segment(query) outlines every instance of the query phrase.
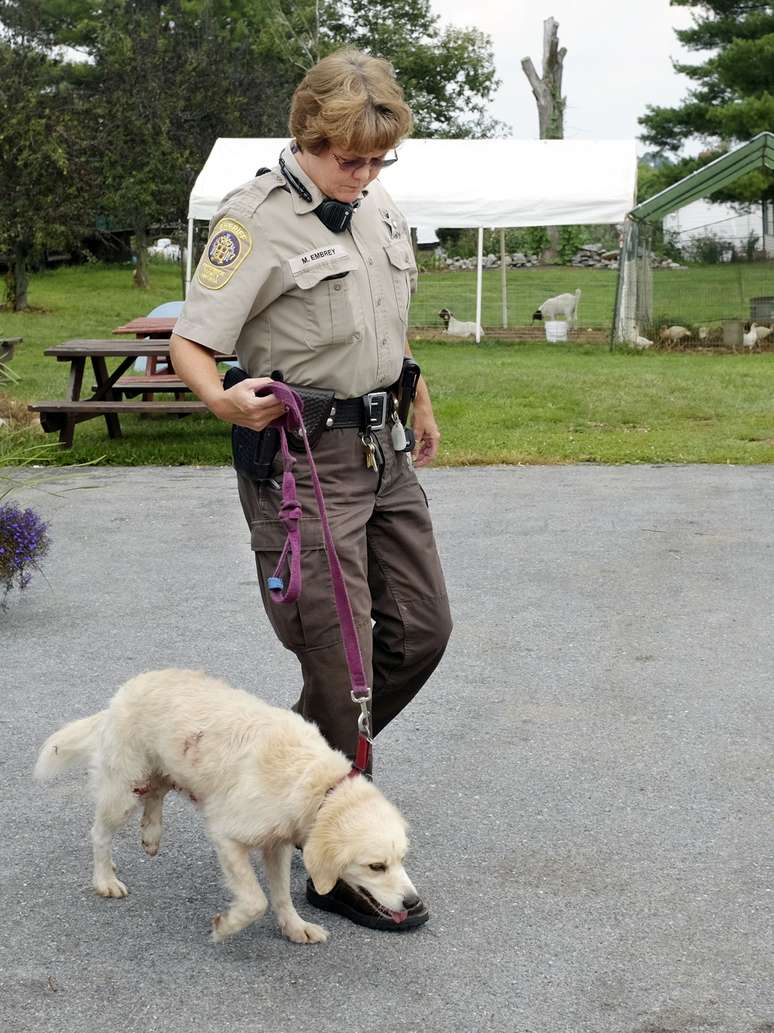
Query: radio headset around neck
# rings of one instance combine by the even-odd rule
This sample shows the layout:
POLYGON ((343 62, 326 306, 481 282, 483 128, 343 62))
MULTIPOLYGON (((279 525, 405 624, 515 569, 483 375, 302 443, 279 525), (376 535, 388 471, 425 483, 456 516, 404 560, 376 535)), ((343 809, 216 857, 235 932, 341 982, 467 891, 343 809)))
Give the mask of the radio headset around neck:
MULTIPOLYGON (((353 214, 359 206, 359 200, 352 203, 340 202, 326 197, 313 211, 323 224, 334 233, 341 233, 349 228, 353 214)), ((281 155, 279 161, 280 170, 288 183, 304 201, 310 203, 313 199, 311 194, 305 185, 287 166, 281 155)))

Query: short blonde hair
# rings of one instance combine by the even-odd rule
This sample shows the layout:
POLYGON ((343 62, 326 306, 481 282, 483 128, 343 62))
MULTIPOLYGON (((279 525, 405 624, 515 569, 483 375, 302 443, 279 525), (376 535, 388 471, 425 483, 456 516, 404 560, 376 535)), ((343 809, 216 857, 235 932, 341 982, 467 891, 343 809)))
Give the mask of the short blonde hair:
POLYGON ((357 155, 386 151, 396 146, 412 130, 412 115, 389 62, 352 49, 345 49, 333 53, 322 59, 309 70, 293 94, 288 128, 301 148, 317 155, 330 144, 357 155))

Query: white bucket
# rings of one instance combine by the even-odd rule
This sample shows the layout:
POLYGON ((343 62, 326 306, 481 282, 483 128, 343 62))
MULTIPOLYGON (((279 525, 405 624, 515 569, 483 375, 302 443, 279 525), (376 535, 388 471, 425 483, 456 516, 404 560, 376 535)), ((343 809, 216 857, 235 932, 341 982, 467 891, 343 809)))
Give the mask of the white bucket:
POLYGON ((549 321, 544 322, 546 340, 550 342, 566 341, 568 325, 566 321, 549 321))

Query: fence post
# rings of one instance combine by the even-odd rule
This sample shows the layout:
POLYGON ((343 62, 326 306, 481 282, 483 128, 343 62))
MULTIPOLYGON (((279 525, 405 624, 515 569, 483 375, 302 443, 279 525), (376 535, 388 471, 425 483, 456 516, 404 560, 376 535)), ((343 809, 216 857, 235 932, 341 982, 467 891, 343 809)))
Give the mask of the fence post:
POLYGON ((500 232, 500 253, 501 275, 501 292, 502 314, 502 325, 503 329, 507 329, 508 323, 507 284, 506 266, 505 257, 505 231, 501 227, 500 232))
POLYGON ((482 315, 482 271, 483 249, 483 227, 478 227, 478 234, 477 265, 477 285, 476 308, 476 344, 480 343, 481 313, 482 315))

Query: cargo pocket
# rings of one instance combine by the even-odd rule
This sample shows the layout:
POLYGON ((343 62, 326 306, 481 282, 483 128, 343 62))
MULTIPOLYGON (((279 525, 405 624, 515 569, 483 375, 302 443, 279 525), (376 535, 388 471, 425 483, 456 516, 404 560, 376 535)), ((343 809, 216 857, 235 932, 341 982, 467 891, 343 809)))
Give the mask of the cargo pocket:
MULTIPOLYGON (((275 602, 268 590, 267 581, 274 573, 286 540, 286 528, 278 519, 258 519, 251 521, 251 546, 255 556, 260 589, 267 614, 276 634, 284 646, 294 652, 332 644, 338 640, 338 629, 329 570, 319 521, 302 518, 300 522, 302 590, 296 603, 285 604, 275 602)), ((286 568, 280 572, 286 583, 289 573, 286 568)))
POLYGON ((390 269, 395 295, 397 310, 403 323, 407 325, 411 290, 410 273, 413 266, 410 242, 405 239, 399 239, 384 245, 390 265, 390 269))
POLYGON ((315 263, 311 267, 291 271, 293 280, 305 303, 306 309, 306 321, 305 344, 312 349, 332 345, 339 345, 351 342, 359 334, 363 333, 363 311, 355 280, 351 274, 357 269, 357 261, 349 255, 332 261, 315 263))

